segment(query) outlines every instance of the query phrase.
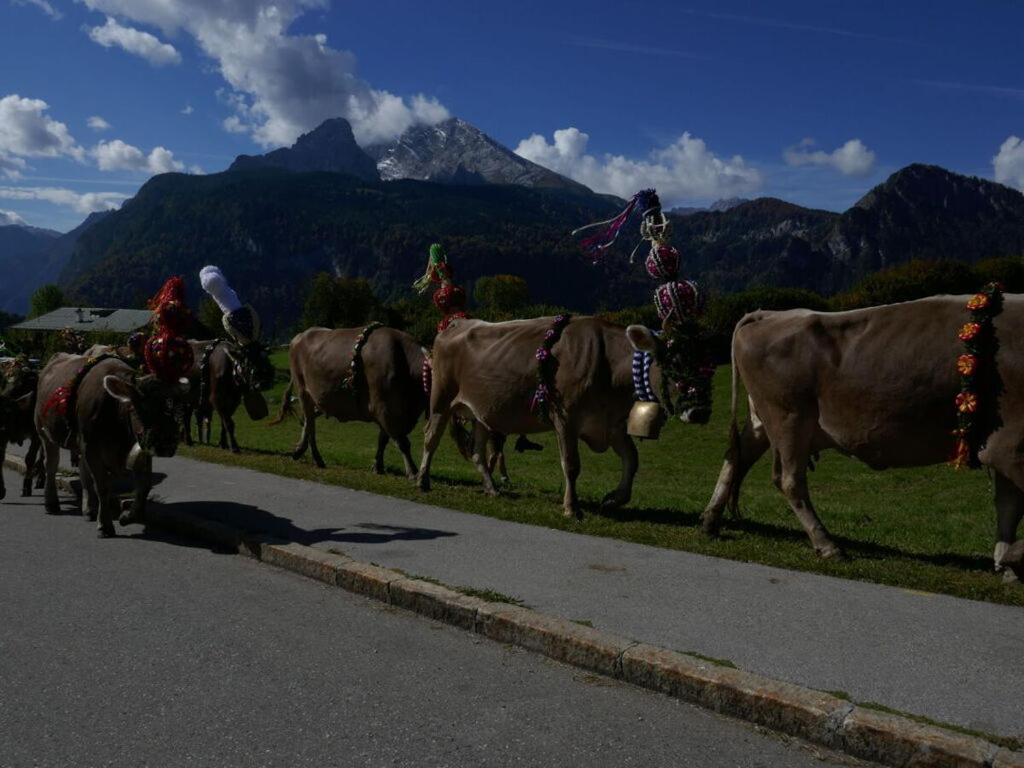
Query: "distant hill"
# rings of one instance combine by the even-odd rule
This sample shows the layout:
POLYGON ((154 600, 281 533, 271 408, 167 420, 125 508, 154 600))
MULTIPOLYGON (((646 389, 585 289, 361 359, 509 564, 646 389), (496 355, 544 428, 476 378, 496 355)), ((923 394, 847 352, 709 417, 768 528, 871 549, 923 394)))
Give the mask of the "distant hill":
MULTIPOLYGON (((516 273, 527 279, 534 300, 585 311, 648 302, 653 285, 639 264, 629 265, 626 255, 636 242, 637 226, 629 225, 606 263, 594 268, 578 252, 568 233, 578 225, 611 216, 623 202, 573 189, 530 188, 513 185, 459 185, 409 181, 369 182, 338 174, 264 170, 200 176, 169 174, 150 179, 135 198, 81 235, 60 281, 83 300, 99 306, 136 306, 146 299, 169 273, 187 274, 193 300, 198 301, 197 270, 207 262, 221 265, 244 296, 261 310, 273 332, 281 333, 298 318, 308 280, 316 270, 368 278, 384 300, 408 295, 410 282, 422 272, 429 242, 445 242, 460 283, 493 273, 516 273)), ((801 287, 828 294, 842 290, 876 269, 916 258, 953 258, 971 262, 995 256, 1024 255, 1024 196, 1008 187, 931 166, 912 165, 896 173, 843 214, 809 209, 769 197, 746 201, 724 211, 702 211, 674 218, 674 242, 683 254, 684 272, 716 291, 734 291, 757 285, 801 287)))
POLYGON ((365 182, 350 176, 328 173, 295 173, 268 169, 201 176, 166 174, 152 178, 120 210, 84 233, 60 280, 73 296, 98 306, 138 306, 147 299, 170 273, 186 275, 191 301, 199 303, 198 270, 209 262, 221 266, 241 295, 260 310, 269 333, 282 334, 299 316, 311 276, 318 271, 369 278, 381 298, 392 299, 409 294, 412 282, 424 272, 429 243, 439 240, 448 248, 457 279, 471 289, 475 277, 513 271, 527 279, 535 302, 563 302, 584 310, 646 300, 650 281, 623 259, 613 259, 607 268, 593 268, 579 253, 569 233, 578 223, 611 217, 623 203, 588 193, 505 185, 463 186, 411 181, 365 182))
POLYGON ((414 125, 393 141, 369 147, 367 151, 376 161, 382 180, 409 179, 458 184, 512 184, 535 188, 553 188, 589 192, 585 186, 523 158, 467 122, 458 118, 450 118, 435 125, 414 125))
POLYGON ((108 215, 110 211, 91 213, 78 227, 64 234, 55 231, 20 225, 0 227, 0 310, 22 314, 27 311, 32 293, 43 284, 55 282, 69 259, 81 234, 108 215))
POLYGON ((380 178, 375 161, 356 143, 350 123, 341 117, 325 121, 315 129, 299 137, 292 147, 278 149, 260 156, 239 155, 228 170, 253 170, 261 168, 277 168, 297 172, 310 172, 321 171, 345 173, 364 180, 376 181, 380 178))

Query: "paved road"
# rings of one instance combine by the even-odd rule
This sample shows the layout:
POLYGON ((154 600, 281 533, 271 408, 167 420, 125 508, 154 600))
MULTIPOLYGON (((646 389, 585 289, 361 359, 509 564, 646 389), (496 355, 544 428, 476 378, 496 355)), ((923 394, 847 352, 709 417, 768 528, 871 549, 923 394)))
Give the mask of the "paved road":
POLYGON ((178 766, 588 765, 809 766, 838 763, 839 757, 761 733, 748 726, 652 693, 603 679, 239 557, 219 555, 177 539, 136 535, 111 541, 96 540, 92 526, 72 516, 46 517, 38 499, 0 506, 0 765, 7 767, 178 766))
POLYGON ((412 502, 179 458, 158 461, 157 469, 168 476, 154 491, 161 499, 200 514, 316 546, 339 549, 352 556, 452 584, 492 589, 522 598, 531 607, 665 647, 729 659, 743 668, 822 690, 842 690, 859 699, 1009 736, 1024 736, 1020 693, 1024 685, 1024 610, 778 569, 501 521, 412 502))

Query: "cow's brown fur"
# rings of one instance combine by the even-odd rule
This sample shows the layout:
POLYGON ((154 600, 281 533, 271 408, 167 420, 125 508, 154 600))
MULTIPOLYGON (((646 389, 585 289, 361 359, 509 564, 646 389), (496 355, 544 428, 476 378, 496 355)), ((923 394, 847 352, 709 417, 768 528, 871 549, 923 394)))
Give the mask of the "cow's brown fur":
MULTIPOLYGON (((552 350, 558 364, 554 382, 558 400, 552 404, 550 421, 543 421, 530 411, 530 402, 537 383, 537 364, 535 353, 552 323, 552 317, 496 323, 462 319, 439 336, 434 346, 434 380, 418 485, 425 491, 430 488, 430 465, 448 420, 455 415, 471 416, 476 422, 476 449, 473 458, 488 493, 497 493, 485 458, 488 433, 527 434, 553 430, 557 437, 565 480, 564 510, 567 515, 580 516, 575 484, 580 470, 578 443, 581 438, 593 451, 602 452, 611 447, 623 461, 620 485, 605 497, 605 505, 616 506, 628 503, 638 462, 636 447, 626 431, 627 419, 634 400, 632 377, 632 348, 623 327, 592 317, 573 318, 552 350)), ((656 389, 660 384, 660 371, 655 364, 651 373, 656 389)))
MULTIPOLYGON (((29 447, 25 457, 26 472, 22 482, 21 496, 31 496, 33 478, 36 472, 36 461, 40 446, 33 421, 37 381, 37 374, 17 361, 12 361, 0 368, 0 379, 3 383, 3 388, 0 392, 0 467, 3 463, 8 443, 22 444, 25 440, 29 440, 29 447)), ((0 499, 4 498, 6 494, 2 471, 0 474, 0 499)))
MULTIPOLYGON (((968 296, 938 296, 915 301, 839 313, 822 313, 803 310, 752 313, 740 320, 733 337, 734 419, 737 376, 747 390, 752 415, 731 442, 714 494, 703 516, 706 531, 717 533, 724 508, 736 495, 751 465, 771 447, 773 454, 773 478, 806 531, 816 552, 825 557, 841 554, 815 512, 807 487, 808 462, 817 451, 831 448, 857 458, 875 469, 931 465, 949 460, 953 454, 956 419, 954 400, 960 388, 955 359, 964 351, 956 331, 969 319, 964 307, 968 296)), ((1024 297, 1007 296, 1002 313, 994 320, 998 339, 997 372, 1004 390, 998 399, 998 417, 1002 420, 978 458, 995 473, 995 495, 1000 543, 1012 544, 1024 509, 1024 342, 1024 297)), ((993 402, 996 384, 990 379, 979 392, 982 402, 993 402)))
POLYGON ((379 428, 377 449, 373 469, 379 473, 384 471, 383 457, 386 444, 392 439, 401 451, 407 474, 413 476, 415 472, 408 436, 424 411, 427 401, 421 384, 425 351, 409 334, 382 326, 371 332, 361 354, 362 372, 351 390, 340 386, 349 375, 355 341, 363 328, 340 329, 310 328, 296 335, 290 344, 289 357, 291 381, 283 396, 282 411, 276 422, 280 422, 290 406, 290 398, 293 392, 301 404, 303 421, 302 435, 292 457, 298 459, 309 449, 317 466, 325 467, 316 442, 315 420, 318 414, 344 421, 375 422, 379 428))
MULTIPOLYGON (((114 536, 113 519, 118 503, 114 483, 125 469, 129 453, 143 431, 149 435, 153 452, 160 456, 170 456, 175 452, 179 431, 173 406, 182 393, 172 385, 161 384, 152 376, 138 377, 134 368, 118 358, 103 359, 91 369, 80 382, 73 412, 64 416, 45 406, 55 389, 70 382, 87 357, 60 353, 54 356, 40 374, 36 400, 35 423, 43 445, 46 465, 45 508, 51 515, 60 511, 56 483, 60 447, 72 438, 80 454, 79 468, 85 499, 85 514, 91 519, 97 519, 101 536, 114 536), (115 392, 131 402, 115 397, 115 392)), ((133 472, 135 491, 132 509, 121 516, 121 524, 143 519, 146 500, 152 483, 150 470, 133 472)))

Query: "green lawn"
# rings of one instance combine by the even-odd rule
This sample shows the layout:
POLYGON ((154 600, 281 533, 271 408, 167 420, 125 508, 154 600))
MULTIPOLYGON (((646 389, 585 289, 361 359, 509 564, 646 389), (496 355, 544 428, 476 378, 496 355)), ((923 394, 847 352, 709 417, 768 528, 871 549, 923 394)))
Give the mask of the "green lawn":
MULTIPOLYGON (((288 456, 301 430, 293 418, 277 426, 252 422, 239 410, 237 435, 244 452, 238 456, 207 446, 181 450, 187 456, 435 504, 476 514, 722 557, 893 585, 911 589, 1024 606, 1024 586, 1004 584, 990 571, 995 525, 990 482, 984 472, 955 471, 948 467, 874 472, 855 461, 826 452, 810 478, 812 494, 825 525, 848 554, 849 560, 837 562, 817 560, 796 520, 769 478, 768 456, 761 460, 745 482, 741 500, 743 520, 728 522, 720 540, 710 540, 701 533, 699 517, 717 478, 728 435, 728 368, 719 369, 715 382, 716 414, 705 427, 669 423, 658 440, 639 445, 641 465, 631 505, 615 513, 600 513, 598 500, 617 483, 619 468, 615 453, 593 454, 584 447, 579 492, 587 514, 583 523, 564 519, 561 513, 561 473, 553 435, 540 435, 545 451, 508 456, 513 488, 497 499, 483 495, 477 474, 446 438, 433 466, 434 491, 421 495, 401 473, 401 459, 391 445, 386 456, 388 474, 379 477, 370 472, 375 448, 376 425, 318 421, 318 441, 328 468, 318 471, 307 457, 297 463, 288 456)), ((282 369, 277 386, 267 396, 275 414, 288 375, 282 369)), ((418 428, 412 435, 414 456, 418 459, 423 432, 418 428)), ((286 369, 285 352, 274 355, 275 366, 286 369)))

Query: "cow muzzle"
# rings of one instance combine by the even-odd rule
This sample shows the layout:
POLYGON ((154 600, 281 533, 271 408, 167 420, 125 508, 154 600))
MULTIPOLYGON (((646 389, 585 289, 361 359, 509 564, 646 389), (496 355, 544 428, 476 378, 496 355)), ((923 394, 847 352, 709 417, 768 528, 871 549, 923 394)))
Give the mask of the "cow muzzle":
POLYGON ((688 409, 678 416, 683 423, 702 425, 706 424, 710 421, 711 415, 711 408, 702 406, 688 409))

